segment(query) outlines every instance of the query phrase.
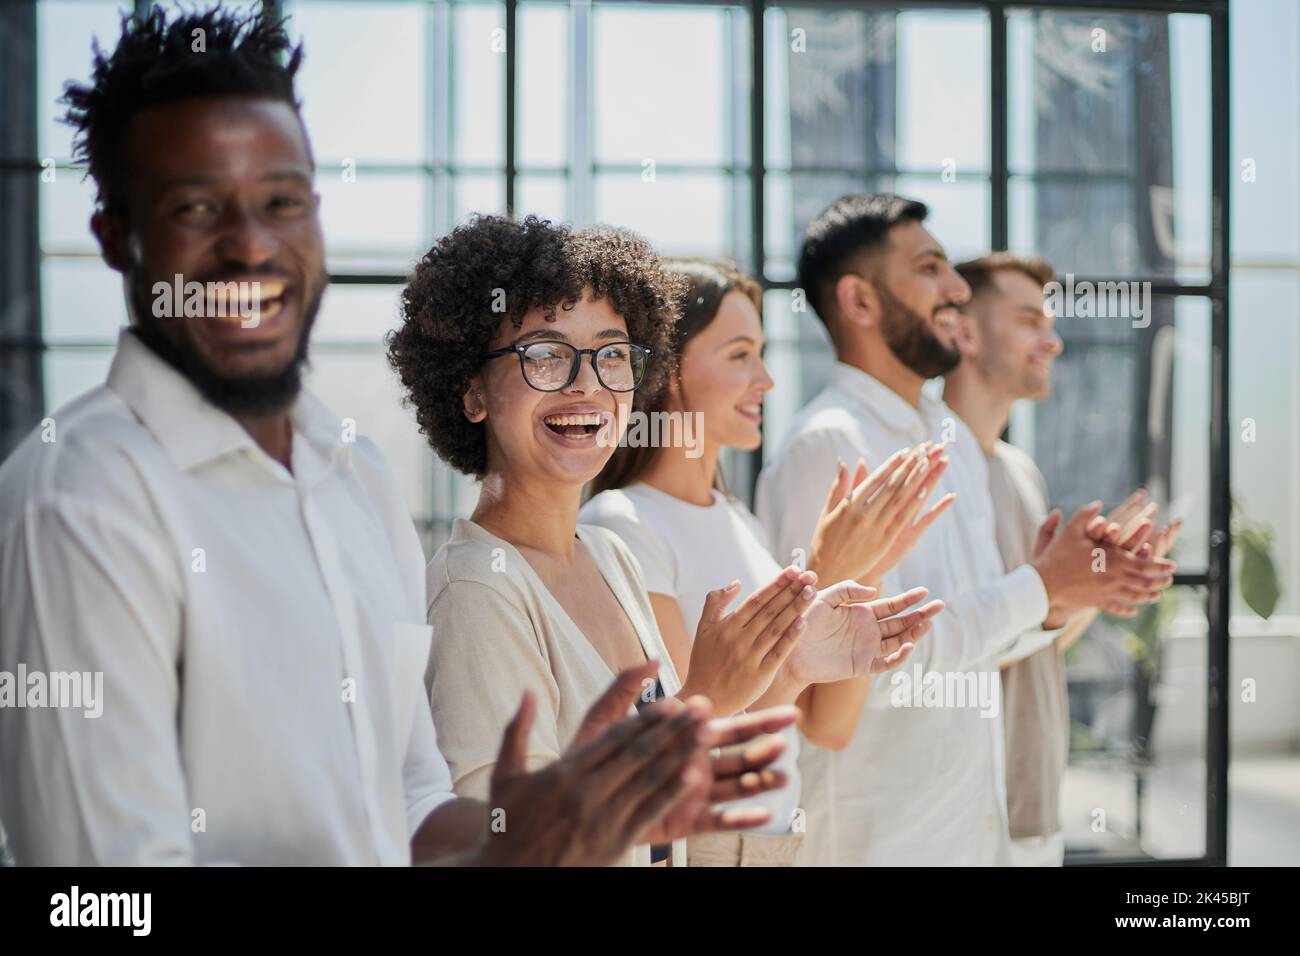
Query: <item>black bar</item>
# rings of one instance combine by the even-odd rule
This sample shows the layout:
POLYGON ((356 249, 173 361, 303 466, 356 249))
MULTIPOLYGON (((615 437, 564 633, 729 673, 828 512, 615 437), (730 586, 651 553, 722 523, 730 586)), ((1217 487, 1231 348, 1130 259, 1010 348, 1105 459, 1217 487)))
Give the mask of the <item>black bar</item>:
POLYGON ((516 160, 517 58, 516 51, 518 0, 505 0, 506 61, 505 95, 505 195, 506 215, 513 218, 516 202, 516 160))
POLYGON ((990 36, 991 45, 990 58, 991 176, 990 244, 993 250, 1006 250, 1009 242, 1009 171, 1008 167, 1009 145, 1007 58, 1007 26, 1005 8, 1001 3, 994 3, 989 10, 990 36))
POLYGON ((1213 15, 1211 23, 1212 131, 1212 281, 1219 291, 1214 300, 1212 335, 1210 450, 1210 552, 1208 558, 1207 639, 1206 856, 1214 865, 1226 865, 1228 848, 1229 690, 1229 625, 1231 598, 1231 471, 1229 366, 1229 250, 1231 171, 1230 136, 1229 19, 1226 7, 1213 15))

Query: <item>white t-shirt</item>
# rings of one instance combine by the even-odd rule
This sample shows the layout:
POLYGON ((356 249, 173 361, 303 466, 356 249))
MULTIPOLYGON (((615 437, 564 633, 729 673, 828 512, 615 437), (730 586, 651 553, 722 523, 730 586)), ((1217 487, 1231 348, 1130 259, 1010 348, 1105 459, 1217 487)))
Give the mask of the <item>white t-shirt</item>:
MULTIPOLYGON (((687 633, 693 640, 707 593, 738 579, 741 583, 740 595, 729 608, 779 575, 783 567, 773 558, 762 527, 746 507, 715 490, 712 506, 701 506, 673 497, 642 482, 623 489, 601 492, 581 509, 580 522, 604 527, 619 534, 640 563, 647 592, 670 596, 678 602, 687 633)), ((738 806, 761 806, 771 811, 771 822, 755 832, 778 834, 788 832, 800 798, 797 730, 790 728, 783 732, 787 747, 774 766, 786 772, 790 782, 781 790, 734 803, 738 806)))

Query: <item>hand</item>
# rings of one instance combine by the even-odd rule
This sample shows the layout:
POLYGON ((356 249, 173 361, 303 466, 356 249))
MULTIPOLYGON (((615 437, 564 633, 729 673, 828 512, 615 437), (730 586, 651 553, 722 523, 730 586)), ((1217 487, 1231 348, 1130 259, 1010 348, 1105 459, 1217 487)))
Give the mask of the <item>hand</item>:
POLYGON ((806 625, 804 614, 816 596, 817 574, 786 567, 773 581, 744 600, 733 612, 723 613, 740 588, 738 581, 707 595, 689 660, 688 675, 680 697, 703 695, 713 702, 717 712, 726 715, 741 711, 763 695, 798 641, 806 625))
POLYGON ((707 701, 670 699, 607 726, 605 721, 617 710, 625 715, 645 676, 654 675, 657 664, 622 674, 589 712, 574 743, 562 758, 532 773, 526 771, 527 743, 535 712, 535 700, 529 692, 506 730, 492 775, 489 802, 493 813, 503 812, 504 829, 487 832, 480 860, 488 865, 556 866, 567 865, 610 865, 704 781, 699 761, 713 737, 706 724, 710 711, 707 701))
MULTIPOLYGON (((1035 548, 1041 548, 1031 562, 1042 578, 1053 610, 1081 607, 1107 608, 1119 604, 1147 604, 1158 600, 1161 591, 1171 584, 1176 563, 1148 552, 1133 553, 1108 540, 1097 541, 1086 532, 1089 527, 1098 528, 1094 521, 1100 514, 1101 502, 1095 502, 1078 510, 1062 528, 1059 513, 1055 511, 1040 530, 1035 548)), ((1136 537, 1138 529, 1135 524, 1131 537, 1136 537)))
POLYGON ((873 601, 877 591, 852 581, 845 581, 820 591, 807 615, 807 629, 785 665, 791 680, 799 690, 809 684, 833 682, 880 672, 901 663, 910 654, 912 646, 930 629, 930 620, 944 608, 943 602, 935 601, 903 614, 927 596, 926 588, 916 588, 895 597, 873 601), (882 654, 882 642, 893 641, 882 654))
POLYGON ((953 495, 945 496, 917 522, 916 518, 948 465, 948 459, 942 456, 944 446, 927 442, 912 449, 899 450, 868 476, 865 462, 859 459, 851 482, 847 466, 841 460, 813 537, 809 566, 825 581, 877 579, 897 564, 924 531, 953 500, 953 495))
POLYGON ((699 773, 700 779, 665 817, 650 827, 638 842, 660 844, 706 832, 739 830, 762 826, 770 820, 770 811, 759 807, 735 807, 721 810, 713 805, 782 788, 787 782, 785 774, 768 768, 785 749, 785 740, 778 736, 767 736, 793 724, 798 716, 798 709, 792 706, 782 706, 733 717, 712 719, 707 726, 708 739, 701 747, 692 765, 699 773), (750 741, 755 741, 743 749, 709 755, 707 748, 731 747, 750 741))

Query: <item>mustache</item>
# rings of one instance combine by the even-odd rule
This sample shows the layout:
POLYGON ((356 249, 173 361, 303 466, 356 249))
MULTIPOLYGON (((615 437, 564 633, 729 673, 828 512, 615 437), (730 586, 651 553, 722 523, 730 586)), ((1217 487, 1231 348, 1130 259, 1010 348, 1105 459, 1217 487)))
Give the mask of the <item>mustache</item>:
POLYGON ((191 281, 196 281, 200 283, 241 281, 248 282, 267 280, 283 280, 287 284, 294 283, 299 277, 288 269, 276 266, 261 266, 253 270, 231 264, 206 275, 189 277, 191 281))

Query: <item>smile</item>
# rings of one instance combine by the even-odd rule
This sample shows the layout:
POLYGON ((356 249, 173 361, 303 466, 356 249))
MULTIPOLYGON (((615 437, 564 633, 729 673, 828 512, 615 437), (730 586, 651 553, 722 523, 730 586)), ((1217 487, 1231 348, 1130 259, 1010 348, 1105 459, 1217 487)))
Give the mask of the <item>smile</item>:
POLYGON ((584 413, 580 414, 560 414, 544 416, 543 421, 547 428, 559 435, 572 438, 581 438, 595 435, 603 421, 603 416, 598 413, 584 413))

